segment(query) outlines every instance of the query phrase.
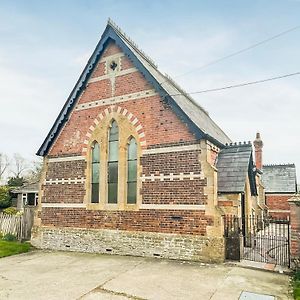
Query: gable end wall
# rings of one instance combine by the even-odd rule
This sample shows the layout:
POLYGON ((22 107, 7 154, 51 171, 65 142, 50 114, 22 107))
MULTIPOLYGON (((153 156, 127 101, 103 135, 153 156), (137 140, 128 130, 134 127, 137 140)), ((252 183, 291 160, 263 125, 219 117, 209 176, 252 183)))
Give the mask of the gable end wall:
MULTIPOLYGON (((162 239, 180 239, 184 245, 179 258, 212 261, 223 261, 223 237, 215 238, 213 243, 207 241, 207 227, 215 225, 215 215, 206 215, 205 208, 208 199, 205 190, 207 180, 203 173, 200 160, 200 143, 189 130, 186 124, 182 122, 115 44, 110 44, 104 52, 87 85, 63 129, 52 146, 45 160, 44 179, 42 183, 41 202, 38 214, 41 226, 37 231, 34 240, 39 240, 39 246, 43 248, 74 250, 80 250, 75 244, 68 242, 73 245, 68 248, 67 235, 72 241, 74 232, 78 231, 82 251, 87 241, 81 233, 86 232, 97 235, 100 244, 107 240, 107 231, 118 230, 119 235, 145 238, 149 235, 158 234, 162 239), (137 138, 141 146, 139 181, 141 185, 140 192, 141 203, 139 209, 131 210, 106 210, 88 209, 87 179, 87 150, 94 130, 102 120, 118 114, 135 125, 137 138), (193 239, 203 239, 192 252, 185 241, 185 235, 191 236, 189 243, 193 243, 193 239), (117 62, 117 71, 110 71, 111 61, 117 62), (52 236, 57 236, 57 243, 53 244, 52 236), (217 246, 212 251, 213 244, 217 246)), ((162 253, 167 249, 173 259, 175 255, 170 249, 170 244, 163 246, 158 235, 152 245, 162 253)), ((141 243, 141 247, 131 253, 139 256, 147 246, 141 243)), ((86 251, 92 252, 96 251, 105 252, 103 246, 101 251, 96 246, 86 251)))

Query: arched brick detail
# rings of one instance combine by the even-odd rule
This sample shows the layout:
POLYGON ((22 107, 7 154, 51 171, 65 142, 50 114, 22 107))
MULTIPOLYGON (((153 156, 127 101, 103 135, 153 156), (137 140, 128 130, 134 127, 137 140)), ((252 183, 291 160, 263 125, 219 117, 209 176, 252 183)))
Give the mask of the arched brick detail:
POLYGON ((117 113, 124 116, 125 117, 127 117, 128 121, 134 126, 135 130, 138 135, 140 144, 142 148, 142 149, 146 148, 146 139, 143 127, 137 117, 136 117, 130 112, 125 108, 120 107, 120 106, 113 105, 107 108, 96 117, 93 122, 93 125, 90 126, 86 135, 86 140, 84 141, 84 145, 82 149, 84 155, 87 151, 87 147, 90 138, 97 125, 105 118, 107 117, 111 117, 112 113, 117 113))

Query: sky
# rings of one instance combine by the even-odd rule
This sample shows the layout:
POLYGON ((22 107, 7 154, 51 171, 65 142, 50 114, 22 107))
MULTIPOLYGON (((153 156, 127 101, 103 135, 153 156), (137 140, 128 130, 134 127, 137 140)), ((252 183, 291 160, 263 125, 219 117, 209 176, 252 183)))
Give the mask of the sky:
MULTIPOLYGON (((114 1, 91 0, 79 1, 56 0, 48 1, 18 1, 0 0, 0 153, 12 154, 18 153, 31 160, 46 136, 101 36, 109 17, 113 19, 158 65, 160 70, 170 75, 188 92, 192 92, 263 79, 300 71, 300 28, 260 46, 205 68, 199 69, 203 65, 228 55, 294 27, 300 25, 300 0, 202 1, 161 1, 157 0, 147 1, 140 0, 114 1)), ((300 180, 300 75, 288 78, 246 87, 193 95, 194 99, 207 110, 212 118, 226 133, 234 141, 254 141, 256 131, 260 132, 264 143, 263 162, 267 164, 295 163, 300 180)))

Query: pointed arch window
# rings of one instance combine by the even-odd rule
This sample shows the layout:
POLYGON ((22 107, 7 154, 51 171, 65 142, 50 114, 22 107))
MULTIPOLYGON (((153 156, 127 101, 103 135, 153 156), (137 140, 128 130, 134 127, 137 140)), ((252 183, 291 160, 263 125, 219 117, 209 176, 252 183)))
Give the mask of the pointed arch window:
POLYGON ((137 144, 135 138, 132 137, 129 142, 128 144, 127 155, 127 203, 130 204, 135 204, 137 199, 137 144))
POLYGON ((108 159, 108 203, 117 203, 118 201, 118 171, 119 149, 119 131, 118 126, 115 120, 113 120, 109 131, 109 136, 108 159))
POLYGON ((100 147, 98 143, 96 142, 95 141, 92 147, 92 161, 91 187, 91 202, 94 203, 99 203, 99 187, 100 171, 99 173, 100 167, 100 147))

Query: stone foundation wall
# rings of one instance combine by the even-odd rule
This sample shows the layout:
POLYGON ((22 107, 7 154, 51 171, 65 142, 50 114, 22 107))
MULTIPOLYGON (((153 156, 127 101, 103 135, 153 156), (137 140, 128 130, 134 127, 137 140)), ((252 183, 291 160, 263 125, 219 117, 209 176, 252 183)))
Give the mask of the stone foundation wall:
POLYGON ((173 234, 169 234, 146 232, 132 232, 116 230, 99 230, 71 228, 37 227, 33 229, 32 244, 37 247, 43 249, 86 252, 91 253, 100 253, 149 257, 157 257, 171 259, 187 260, 209 262, 224 262, 224 238, 214 238, 199 236, 173 234))

